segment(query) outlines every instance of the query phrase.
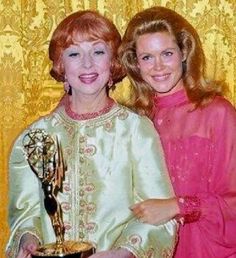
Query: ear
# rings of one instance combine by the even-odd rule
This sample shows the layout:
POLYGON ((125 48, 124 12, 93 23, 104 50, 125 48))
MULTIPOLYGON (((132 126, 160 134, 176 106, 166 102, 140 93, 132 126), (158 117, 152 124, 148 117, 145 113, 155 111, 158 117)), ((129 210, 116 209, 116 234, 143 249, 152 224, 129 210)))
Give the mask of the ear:
POLYGON ((139 58, 135 57, 135 62, 138 69, 140 69, 140 65, 139 64, 138 59, 139 58))
POLYGON ((187 57, 187 51, 186 50, 182 50, 182 62, 186 61, 187 57))

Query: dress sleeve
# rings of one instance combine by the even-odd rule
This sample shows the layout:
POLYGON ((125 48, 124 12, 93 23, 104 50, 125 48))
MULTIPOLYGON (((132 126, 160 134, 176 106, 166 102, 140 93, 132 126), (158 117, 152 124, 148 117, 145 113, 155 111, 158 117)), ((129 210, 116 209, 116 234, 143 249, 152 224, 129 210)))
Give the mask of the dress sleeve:
MULTIPOLYGON (((155 198, 165 199, 173 197, 174 195, 164 160, 164 156, 159 137, 156 132, 153 126, 149 120, 144 119, 139 121, 132 136, 132 157, 133 175, 134 203, 142 201, 146 199, 155 198)), ((126 248, 132 252, 135 256, 140 258, 153 257, 172 257, 174 249, 176 243, 177 223, 175 220, 168 221, 167 223, 156 226, 140 222, 136 219, 132 218, 116 243, 116 246, 126 248)))
MULTIPOLYGON (((217 113, 213 119, 212 124, 213 138, 214 158, 212 164, 212 171, 209 180, 209 191, 198 196, 200 199, 201 211, 201 215, 200 219, 201 227, 208 235, 212 242, 217 243, 222 243, 222 247, 225 251, 225 257, 231 254, 233 249, 236 254, 236 237, 235 239, 236 231, 236 110, 226 101, 217 106, 217 113)), ((216 246, 221 249, 220 245, 216 246)))
POLYGON ((219 106, 213 106, 214 110, 214 115, 208 117, 208 119, 211 125, 211 133, 213 153, 212 168, 209 175, 208 182, 208 192, 203 192, 191 197, 187 196, 179 198, 181 210, 185 223, 196 221, 197 222, 202 233, 213 247, 215 254, 224 253, 225 257, 229 256, 236 253, 236 178, 236 110, 227 102, 218 102, 219 106))
POLYGON ((39 181, 35 174, 31 170, 24 154, 22 143, 23 133, 16 141, 12 149, 9 160, 9 196, 8 219, 10 227, 10 237, 7 246, 7 257, 15 258, 18 251, 19 245, 21 238, 24 234, 29 233, 35 236, 41 241, 40 209, 40 205, 39 194, 40 188, 39 181))

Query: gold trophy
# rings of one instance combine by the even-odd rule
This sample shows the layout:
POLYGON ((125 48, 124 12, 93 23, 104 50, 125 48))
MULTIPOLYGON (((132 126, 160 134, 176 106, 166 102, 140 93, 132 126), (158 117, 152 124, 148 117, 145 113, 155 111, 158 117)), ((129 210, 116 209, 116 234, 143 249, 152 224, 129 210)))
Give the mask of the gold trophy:
POLYGON ((41 181, 44 194, 44 205, 52 224, 56 238, 56 242, 40 246, 32 257, 36 258, 41 257, 62 257, 71 258, 75 257, 80 258, 86 258, 95 253, 95 249, 91 243, 87 242, 65 241, 64 236, 65 230, 63 222, 61 206, 56 197, 58 192, 62 192, 62 184, 65 176, 66 166, 63 156, 62 148, 57 136, 53 137, 45 132, 45 130, 39 129, 35 129, 26 134, 23 140, 23 143, 29 165, 32 170, 41 181))

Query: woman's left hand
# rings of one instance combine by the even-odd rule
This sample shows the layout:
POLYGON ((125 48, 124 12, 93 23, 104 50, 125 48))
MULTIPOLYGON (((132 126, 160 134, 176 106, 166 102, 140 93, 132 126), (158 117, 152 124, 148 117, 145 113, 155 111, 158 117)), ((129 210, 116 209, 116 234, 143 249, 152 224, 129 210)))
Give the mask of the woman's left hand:
POLYGON ((156 225, 164 223, 172 219, 178 214, 179 214, 179 207, 176 198, 172 198, 170 199, 149 199, 142 202, 136 204, 131 207, 130 208, 133 213, 133 214, 140 222, 145 223, 156 225))
POLYGON ((127 250, 123 248, 120 248, 116 250, 102 251, 92 255, 92 256, 88 257, 91 258, 135 258, 135 257, 132 253, 127 250))

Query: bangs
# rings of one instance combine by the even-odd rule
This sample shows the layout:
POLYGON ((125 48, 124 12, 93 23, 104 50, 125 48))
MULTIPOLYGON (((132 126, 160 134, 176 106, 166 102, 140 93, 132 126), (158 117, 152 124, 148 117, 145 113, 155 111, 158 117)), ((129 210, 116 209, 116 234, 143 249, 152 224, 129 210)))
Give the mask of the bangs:
POLYGON ((173 35, 173 33, 171 27, 166 21, 162 20, 153 20, 155 21, 148 22, 144 23, 146 22, 141 23, 139 27, 137 27, 136 35, 139 36, 145 34, 159 32, 168 32, 173 35))
POLYGON ((62 48, 67 48, 71 45, 74 44, 78 44, 79 41, 92 41, 101 40, 109 44, 109 42, 113 39, 111 33, 107 28, 107 27, 100 19, 96 19, 96 17, 93 19, 84 19, 79 22, 75 20, 74 24, 70 24, 70 26, 67 30, 65 34, 64 40, 62 40, 60 44, 62 48))

